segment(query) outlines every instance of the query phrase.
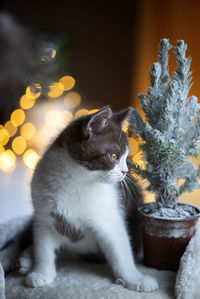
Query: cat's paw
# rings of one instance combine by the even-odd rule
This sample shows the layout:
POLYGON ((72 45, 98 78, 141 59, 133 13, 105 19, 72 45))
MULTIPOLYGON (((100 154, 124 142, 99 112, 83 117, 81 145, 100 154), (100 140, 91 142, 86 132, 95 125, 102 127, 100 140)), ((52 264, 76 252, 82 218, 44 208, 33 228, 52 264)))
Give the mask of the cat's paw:
POLYGON ((130 283, 125 284, 125 288, 126 287, 131 290, 139 292, 150 292, 154 291, 158 289, 158 285, 157 281, 154 277, 146 275, 143 275, 140 279, 133 281, 130 283))
POLYGON ((50 284, 54 281, 55 277, 55 275, 49 275, 36 272, 32 272, 26 276, 26 282, 27 286, 35 288, 40 287, 42 287, 50 284))
POLYGON ((23 256, 19 258, 19 272, 22 274, 27 274, 29 271, 30 273, 30 271, 32 267, 32 261, 30 257, 27 256, 23 256))

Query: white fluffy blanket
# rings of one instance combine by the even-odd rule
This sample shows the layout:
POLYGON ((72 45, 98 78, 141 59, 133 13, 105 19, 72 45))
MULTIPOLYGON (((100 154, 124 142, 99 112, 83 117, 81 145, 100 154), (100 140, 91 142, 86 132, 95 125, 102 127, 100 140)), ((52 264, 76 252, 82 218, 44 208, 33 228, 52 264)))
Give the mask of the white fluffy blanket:
MULTIPOLYGON (((161 299, 169 298, 186 299, 195 299, 200 298, 200 227, 197 232, 188 245, 184 254, 181 260, 180 267, 178 273, 167 271, 160 271, 138 264, 138 268, 145 274, 151 275, 157 278, 159 286, 157 291, 150 293, 139 293, 131 291, 113 283, 114 279, 113 275, 108 265, 104 264, 96 264, 81 262, 77 260, 72 261, 59 261, 57 265, 58 275, 54 283, 49 286, 37 289, 32 289, 25 286, 24 281, 24 276, 14 272, 10 273, 4 280, 4 272, 0 262, 0 299, 58 299, 132 299, 130 298, 139 299, 161 299)), ((5 243, 9 238, 12 229, 12 238, 14 235, 13 228, 16 228, 15 232, 19 232, 28 222, 28 218, 21 218, 20 223, 18 227, 13 224, 20 219, 13 220, 5 224, 0 224, 0 249, 5 243)))

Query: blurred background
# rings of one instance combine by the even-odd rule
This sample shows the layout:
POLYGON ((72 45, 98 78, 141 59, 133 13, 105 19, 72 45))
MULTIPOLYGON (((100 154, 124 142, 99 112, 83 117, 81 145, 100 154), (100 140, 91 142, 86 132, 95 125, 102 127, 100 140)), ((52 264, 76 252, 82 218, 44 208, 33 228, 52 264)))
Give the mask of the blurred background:
MULTIPOLYGON (((1 44, 0 55, 0 222, 24 214, 31 213, 32 209, 29 190, 29 184, 32 172, 43 151, 52 138, 73 118, 84 113, 90 113, 109 103, 114 112, 131 105, 138 107, 137 94, 146 90, 149 83, 149 68, 157 58, 157 46, 161 38, 169 38, 172 45, 176 45, 176 39, 184 39, 188 46, 187 54, 192 57, 193 85, 190 93, 200 97, 200 21, 199 16, 200 2, 196 0, 170 0, 166 1, 152 0, 144 0, 76 1, 60 0, 51 2, 46 0, 31 0, 27 2, 22 1, 0 0, 0 40, 1 44)), ((132 140, 131 154, 137 159, 139 152, 137 143, 132 140)), ((197 191, 189 195, 194 203, 199 205, 199 192, 197 191)), ((175 70, 175 60, 172 54, 170 60, 170 74, 175 70)), ((188 201, 185 194, 181 200, 188 201)))

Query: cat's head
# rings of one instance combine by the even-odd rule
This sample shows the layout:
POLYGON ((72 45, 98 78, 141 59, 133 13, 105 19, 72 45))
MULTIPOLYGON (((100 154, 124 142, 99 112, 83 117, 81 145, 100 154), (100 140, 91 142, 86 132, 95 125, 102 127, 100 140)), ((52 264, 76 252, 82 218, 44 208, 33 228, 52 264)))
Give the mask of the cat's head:
POLYGON ((72 121, 63 133, 62 140, 62 144, 64 141, 71 156, 75 161, 94 173, 94 176, 96 173, 101 174, 102 182, 109 183, 116 183, 123 180, 128 170, 126 161, 129 151, 128 141, 126 135, 122 130, 122 123, 128 115, 129 111, 129 108, 123 110, 113 115, 110 107, 107 106, 97 112, 90 115, 84 115, 72 121))

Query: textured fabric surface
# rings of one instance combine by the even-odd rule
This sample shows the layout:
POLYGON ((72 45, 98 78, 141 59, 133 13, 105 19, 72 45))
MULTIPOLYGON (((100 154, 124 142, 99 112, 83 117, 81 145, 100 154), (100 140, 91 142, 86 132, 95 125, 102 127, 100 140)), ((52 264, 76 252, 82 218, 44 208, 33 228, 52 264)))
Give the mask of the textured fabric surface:
POLYGON ((168 271, 158 271, 138 264, 138 268, 144 273, 152 275, 157 278, 159 285, 159 290, 151 293, 139 293, 128 290, 119 285, 113 284, 114 278, 108 264, 96 264, 74 261, 72 262, 60 262, 57 266, 58 276, 52 285, 36 289, 26 287, 24 283, 24 277, 15 272, 7 276, 6 281, 6 299, 40 299, 38 298, 45 299, 132 299, 130 298, 139 299, 154 299, 161 298, 163 299, 174 298, 174 286, 176 273, 168 271))
POLYGON ((200 226, 198 222, 198 226, 197 231, 190 241, 181 259, 179 268, 176 279, 176 285, 175 290, 177 299, 199 299, 200 297, 200 226))
MULTIPOLYGON (((0 262, 0 299, 5 299, 6 292, 6 299, 27 299, 31 298, 38 299, 96 299, 140 299, 175 298, 174 291, 175 286, 176 296, 177 299, 200 299, 200 225, 196 233, 190 241, 182 258, 177 276, 175 272, 165 271, 160 271, 146 267, 138 263, 138 267, 142 273, 154 276, 158 279, 159 289, 151 293, 139 293, 128 290, 119 285, 113 284, 114 277, 108 264, 95 264, 82 262, 78 260, 63 261, 59 261, 57 265, 58 275, 54 283, 46 287, 35 289, 26 287, 24 280, 24 276, 14 272, 6 276, 6 287, 5 285, 4 272, 0 262)), ((10 222, 0 225, 0 246, 4 245, 11 237, 13 237, 25 228, 30 219, 26 218, 14 219, 10 222)))
POLYGON ((32 216, 27 215, 25 216, 20 216, 7 221, 8 222, 2 223, 0 223, 0 249, 10 240, 11 240, 17 235, 26 229, 32 219, 32 216))
POLYGON ((0 299, 5 299, 5 282, 4 271, 2 266, 0 262, 0 299))

